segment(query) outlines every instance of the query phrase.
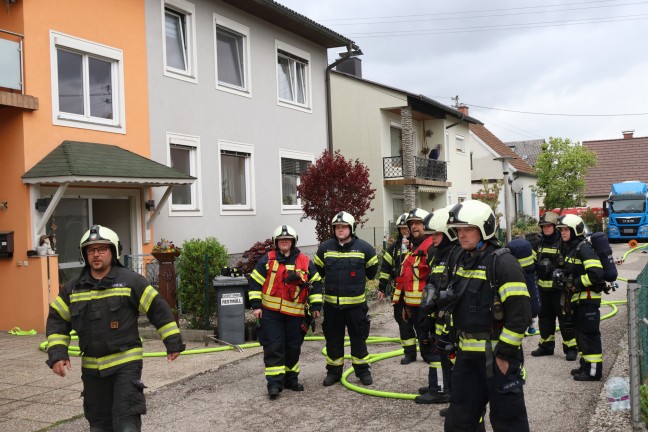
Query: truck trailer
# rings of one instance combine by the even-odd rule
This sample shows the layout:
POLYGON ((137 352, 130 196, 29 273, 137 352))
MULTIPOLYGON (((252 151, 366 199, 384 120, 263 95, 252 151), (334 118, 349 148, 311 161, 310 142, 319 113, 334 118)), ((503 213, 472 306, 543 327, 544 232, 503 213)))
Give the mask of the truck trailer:
POLYGON ((632 240, 630 239, 644 240, 648 239, 648 184, 638 181, 628 181, 612 184, 610 194, 607 200, 603 203, 604 212, 608 217, 608 227, 607 231, 610 241, 619 240, 632 240))

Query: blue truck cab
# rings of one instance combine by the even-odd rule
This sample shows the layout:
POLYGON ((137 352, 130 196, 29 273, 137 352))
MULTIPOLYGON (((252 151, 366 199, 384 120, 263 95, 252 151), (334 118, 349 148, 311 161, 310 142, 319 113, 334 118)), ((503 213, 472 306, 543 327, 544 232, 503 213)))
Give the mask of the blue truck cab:
POLYGON ((611 192, 608 199, 603 203, 604 207, 604 212, 609 217, 608 222, 608 237, 611 241, 615 240, 648 239, 648 184, 637 181, 627 181, 613 184, 612 183, 611 192))

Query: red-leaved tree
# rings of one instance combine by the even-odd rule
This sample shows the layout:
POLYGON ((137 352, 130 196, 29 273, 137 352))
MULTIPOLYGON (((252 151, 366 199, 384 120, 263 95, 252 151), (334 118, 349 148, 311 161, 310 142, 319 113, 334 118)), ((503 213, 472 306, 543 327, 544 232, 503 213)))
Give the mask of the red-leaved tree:
POLYGON ((301 199, 304 215, 302 219, 309 218, 316 221, 316 230, 317 238, 321 242, 331 237, 331 221, 337 212, 345 211, 353 215, 359 225, 363 225, 366 221, 365 214, 369 211, 374 211, 370 204, 375 197, 376 189, 372 189, 369 177, 370 170, 360 160, 348 161, 337 150, 332 154, 325 150, 322 155, 301 177, 301 181, 297 188, 298 195, 301 199))

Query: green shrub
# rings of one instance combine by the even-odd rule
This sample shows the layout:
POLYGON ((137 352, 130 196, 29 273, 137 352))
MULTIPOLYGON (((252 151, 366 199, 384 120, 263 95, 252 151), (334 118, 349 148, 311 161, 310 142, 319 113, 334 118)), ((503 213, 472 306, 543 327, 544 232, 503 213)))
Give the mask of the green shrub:
POLYGON ((517 220, 513 223, 511 234, 513 239, 519 236, 524 238, 526 234, 536 233, 539 232, 538 220, 532 217, 522 213, 518 213, 517 220))
POLYGON ((220 269, 228 263, 228 251, 215 237, 209 237, 204 240, 192 239, 184 242, 182 246, 182 253, 176 262, 177 266, 177 272, 180 278, 180 282, 177 288, 177 296, 182 306, 183 314, 187 320, 190 328, 195 329, 203 328, 208 320, 205 294, 206 276, 209 289, 209 303, 210 315, 214 314, 216 296, 212 281, 215 276, 220 275, 220 269), (209 255, 208 268, 208 274, 205 275, 205 255, 209 255))

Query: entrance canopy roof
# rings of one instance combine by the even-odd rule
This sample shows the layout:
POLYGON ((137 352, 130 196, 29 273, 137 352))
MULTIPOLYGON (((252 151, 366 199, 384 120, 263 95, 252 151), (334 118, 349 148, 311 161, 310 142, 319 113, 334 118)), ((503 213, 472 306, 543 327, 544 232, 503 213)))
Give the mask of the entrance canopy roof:
POLYGON ((104 144, 70 141, 64 141, 22 176, 23 184, 55 184, 67 183, 71 185, 85 185, 89 184, 111 186, 166 186, 186 184, 192 184, 196 178, 117 146, 104 144))

